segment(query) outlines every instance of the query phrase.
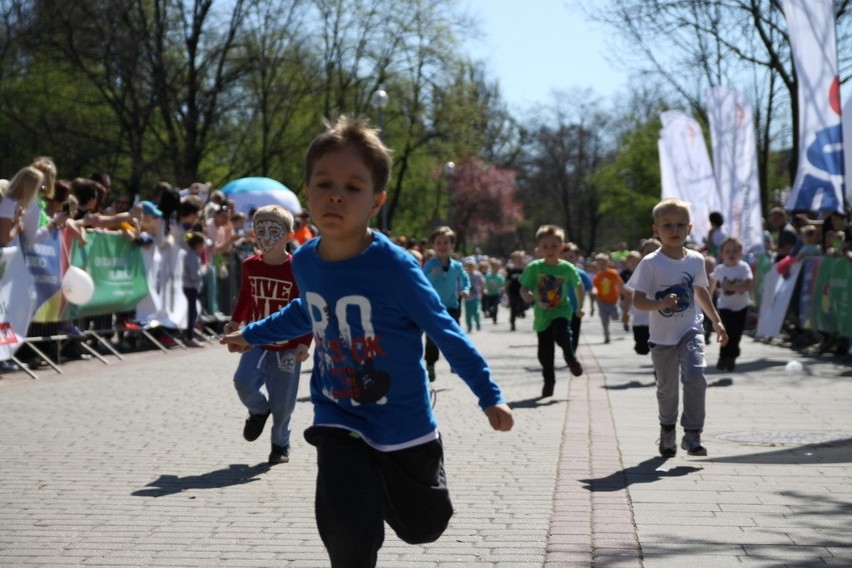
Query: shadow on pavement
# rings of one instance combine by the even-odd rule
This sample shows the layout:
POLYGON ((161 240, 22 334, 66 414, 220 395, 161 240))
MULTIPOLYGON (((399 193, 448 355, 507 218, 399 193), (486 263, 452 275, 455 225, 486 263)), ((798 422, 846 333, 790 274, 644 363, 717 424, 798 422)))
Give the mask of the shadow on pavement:
MULTIPOLYGON (((843 496, 823 493, 781 492, 790 511, 788 522, 800 529, 810 529, 808 537, 802 543, 778 544, 790 538, 787 525, 763 527, 765 534, 777 536, 777 542, 772 543, 756 541, 745 544, 747 555, 742 557, 748 561, 736 566, 766 566, 790 568, 812 568, 816 566, 852 566, 852 544, 847 536, 852 532, 852 505, 843 496)), ((712 566, 712 561, 700 562, 701 555, 712 555, 715 547, 729 548, 731 544, 705 538, 697 531, 687 540, 669 536, 665 546, 659 548, 656 543, 642 544, 643 558, 654 565, 661 563, 670 567, 671 556, 695 558, 695 566, 712 566), (695 554, 698 549, 702 554, 695 554)))
POLYGON ((852 437, 841 440, 786 448, 769 452, 711 458, 702 461, 721 463, 769 464, 779 465, 804 464, 852 463, 852 437))
POLYGON ((783 368, 788 362, 785 360, 760 358, 756 360, 744 361, 738 362, 736 368, 737 372, 752 372, 759 371, 775 367, 783 368))
POLYGON ((649 383, 643 383, 639 381, 634 380, 626 383, 619 384, 615 385, 605 385, 603 388, 607 390, 625 390, 635 388, 643 388, 654 387, 656 383, 653 380, 649 383))
POLYGON ((511 409, 529 409, 543 407, 561 403, 564 401, 550 397, 547 398, 538 397, 516 401, 507 402, 511 409))
POLYGON ((707 384, 708 387, 728 387, 733 385, 733 380, 729 378, 721 378, 707 384))
POLYGON ((592 492, 610 492, 622 490, 636 483, 651 483, 667 477, 680 477, 702 470, 702 467, 678 466, 668 469, 662 467, 668 458, 658 457, 653 457, 638 464, 613 473, 605 477, 579 480, 584 483, 584 488, 592 492))
POLYGON ((245 484, 259 480, 257 476, 268 471, 272 467, 267 463, 262 463, 252 466, 241 464, 232 464, 225 468, 202 474, 183 477, 167 474, 163 474, 156 480, 148 484, 149 489, 143 489, 133 492, 132 496, 149 497, 160 497, 174 494, 193 489, 203 489, 218 488, 245 484))

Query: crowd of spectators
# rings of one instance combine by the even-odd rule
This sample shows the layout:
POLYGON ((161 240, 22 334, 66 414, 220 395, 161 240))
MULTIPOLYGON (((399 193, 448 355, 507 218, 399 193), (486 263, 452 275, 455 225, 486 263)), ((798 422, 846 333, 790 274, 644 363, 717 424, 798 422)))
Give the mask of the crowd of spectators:
MULTIPOLYGON (((114 189, 109 173, 97 172, 88 177, 60 178, 53 159, 40 157, 5 180, 0 180, 0 246, 38 243, 60 230, 67 230, 84 246, 89 231, 115 231, 141 247, 187 246, 187 238, 201 234, 204 244, 200 251, 200 263, 204 268, 199 298, 202 308, 198 326, 213 325, 226 321, 234 303, 238 288, 242 260, 256 253, 251 226, 252 211, 239 212, 225 194, 212 188, 210 183, 196 182, 182 189, 162 180, 146 191, 135 193, 114 189)), ((816 255, 844 256, 852 262, 852 230, 848 213, 833 212, 824 216, 806 212, 787 213, 782 207, 770 209, 763 243, 781 270, 791 262, 816 255)), ((513 274, 518 274, 537 254, 519 250, 506 257, 488 256, 477 247, 471 254, 458 256, 479 273, 502 278, 505 284, 500 292, 500 304, 508 308, 511 325, 524 316, 525 306, 512 299, 513 274)), ((576 265, 593 276, 601 265, 593 260, 606 254, 611 268, 623 273, 641 255, 623 242, 612 247, 585 253, 572 243, 566 243, 566 253, 576 265)), ((87 329, 135 328, 145 323, 136 321, 132 312, 94 317, 74 322, 59 322, 60 329, 35 330, 36 334, 62 334, 82 340, 87 329)), ((715 212, 711 217, 711 233, 704 243, 691 243, 711 258, 727 235, 723 217, 715 212)), ((316 235, 308 211, 297 214, 289 248, 294 249, 316 235)), ((434 255, 426 239, 398 236, 395 241, 410 252, 421 265, 434 255)), ((497 324, 497 301, 482 301, 486 318, 497 324)), ((162 341, 170 346, 175 344, 165 329, 162 341)), ((122 349, 123 336, 119 332, 116 336, 122 349)))

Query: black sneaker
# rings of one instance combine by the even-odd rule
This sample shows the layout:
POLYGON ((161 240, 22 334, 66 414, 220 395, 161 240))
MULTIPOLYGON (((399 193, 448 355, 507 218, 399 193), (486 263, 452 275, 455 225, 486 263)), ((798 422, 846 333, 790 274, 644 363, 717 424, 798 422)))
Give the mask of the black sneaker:
POLYGON ((701 430, 685 430, 681 443, 681 448, 687 451, 688 454, 692 456, 707 456, 707 451, 701 442, 701 430))
POLYGON ((289 462, 289 446, 280 446, 273 443, 271 446, 271 451, 269 455, 268 462, 270 464, 276 464, 285 463, 289 462))
POLYGON ((658 449, 661 456, 666 458, 675 457, 677 452, 676 439, 676 431, 674 428, 668 429, 661 427, 660 436, 658 449))
POLYGON ((555 383, 551 382, 545 382, 542 389, 542 398, 549 397, 553 395, 554 391, 555 383))
POLYGON ((575 361, 568 362, 568 366, 573 376, 579 376, 583 374, 583 369, 581 364, 577 360, 573 360, 575 361))
POLYGON ((261 414, 249 414, 249 415, 245 422, 243 433, 245 440, 250 441, 254 441, 259 438, 263 431, 266 422, 271 413, 272 412, 268 411, 261 414))

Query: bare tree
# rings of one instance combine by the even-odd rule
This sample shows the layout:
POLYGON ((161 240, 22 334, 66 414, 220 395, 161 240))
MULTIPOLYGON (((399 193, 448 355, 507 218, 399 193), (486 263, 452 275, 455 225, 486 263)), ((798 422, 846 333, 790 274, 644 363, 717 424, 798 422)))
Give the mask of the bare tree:
POLYGON ((608 159, 611 146, 605 135, 609 122, 607 115, 596 107, 589 94, 576 93, 572 96, 561 95, 549 112, 537 120, 537 127, 531 129, 528 159, 521 167, 519 176, 520 198, 524 202, 527 216, 538 224, 553 223, 566 227, 566 237, 587 250, 595 247, 601 228, 600 189, 592 181, 592 173, 608 159))
MULTIPOLYGON (((635 71, 637 77, 660 76, 698 118, 703 118, 705 93, 708 86, 721 85, 734 87, 752 96, 759 139, 759 155, 762 190, 765 196, 770 146, 792 145, 790 168, 791 180, 796 170, 798 151, 798 84, 790 53, 789 40, 780 0, 612 0, 606 4, 585 2, 588 11, 597 19, 611 25, 622 34, 622 48, 618 50, 619 58, 635 71)), ((850 7, 849 0, 835 0, 839 63, 842 80, 848 79, 852 58, 849 48, 852 32, 848 26, 850 7)))

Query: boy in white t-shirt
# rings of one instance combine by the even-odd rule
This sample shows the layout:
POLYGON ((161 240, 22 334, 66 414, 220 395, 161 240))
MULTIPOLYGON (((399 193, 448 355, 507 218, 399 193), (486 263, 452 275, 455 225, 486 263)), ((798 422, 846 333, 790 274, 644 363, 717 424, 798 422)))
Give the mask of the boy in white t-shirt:
POLYGON ((742 260, 743 247, 738 239, 731 237, 722 242, 720 249, 722 263, 716 266, 711 276, 711 296, 716 289, 720 291, 717 301, 717 307, 720 317, 729 336, 729 342, 721 348, 716 368, 721 370, 734 371, 736 358, 740 355, 740 343, 746 323, 748 308, 751 302, 749 293, 753 286, 753 277, 751 269, 747 263, 742 260))
POLYGON ((633 305, 638 309, 651 312, 649 325, 651 354, 656 376, 659 419, 661 427, 659 450, 661 457, 672 457, 676 455, 676 427, 679 404, 679 379, 683 384, 683 411, 679 420, 685 432, 680 445, 689 455, 704 456, 708 453, 701 443, 701 433, 704 427, 706 386, 702 310, 711 318, 718 342, 725 346, 728 340, 727 333, 711 299, 702 255, 683 246, 692 228, 688 204, 675 199, 665 199, 653 209, 653 230, 663 246, 641 260, 630 280, 629 287, 634 290, 633 305))

